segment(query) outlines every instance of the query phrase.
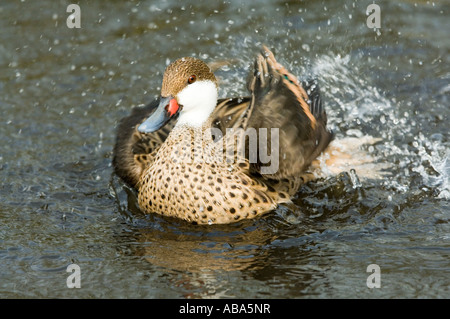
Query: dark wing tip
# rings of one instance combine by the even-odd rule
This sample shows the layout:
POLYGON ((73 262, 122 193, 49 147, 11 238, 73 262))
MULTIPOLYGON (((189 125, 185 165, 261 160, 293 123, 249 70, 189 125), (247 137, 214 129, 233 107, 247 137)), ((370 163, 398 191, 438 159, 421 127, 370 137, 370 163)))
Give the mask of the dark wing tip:
POLYGON ((326 126, 327 119, 326 112, 322 100, 320 91, 320 87, 317 79, 307 79, 303 80, 301 84, 308 96, 308 100, 307 103, 309 104, 311 113, 315 117, 317 121, 321 122, 326 126))

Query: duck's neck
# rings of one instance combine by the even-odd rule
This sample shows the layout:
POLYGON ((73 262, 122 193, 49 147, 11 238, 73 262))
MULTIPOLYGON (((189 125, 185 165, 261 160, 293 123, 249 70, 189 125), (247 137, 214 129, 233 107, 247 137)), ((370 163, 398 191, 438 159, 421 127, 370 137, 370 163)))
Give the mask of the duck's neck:
POLYGON ((190 136, 195 139, 197 140, 202 136, 204 136, 206 132, 209 132, 212 126, 212 118, 213 117, 209 116, 207 118, 200 123, 198 123, 198 125, 190 123, 189 124, 185 123, 180 123, 179 120, 173 129, 172 128, 171 135, 176 136, 190 136))
POLYGON ((206 125, 210 116, 210 114, 196 114, 195 112, 191 112, 189 113, 185 113, 180 116, 177 122, 176 126, 178 127, 183 126, 191 128, 201 128, 206 125))

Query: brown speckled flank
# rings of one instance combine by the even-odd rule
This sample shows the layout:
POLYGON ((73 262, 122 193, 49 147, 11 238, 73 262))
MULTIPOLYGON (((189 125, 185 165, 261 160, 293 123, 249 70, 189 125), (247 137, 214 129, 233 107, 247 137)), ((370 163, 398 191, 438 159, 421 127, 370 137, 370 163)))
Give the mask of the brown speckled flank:
POLYGON ((209 125, 198 128, 178 127, 174 128, 158 152, 157 159, 143 172, 139 185, 139 206, 145 211, 158 213, 183 219, 200 224, 229 223, 245 218, 255 217, 276 207, 277 194, 268 192, 268 186, 250 177, 248 170, 249 166, 246 161, 230 164, 224 161, 218 161, 214 162, 210 150, 212 139, 208 141, 199 134, 208 129, 209 125), (191 150, 194 157, 191 161, 186 159, 191 150), (185 140, 180 136, 192 137, 191 141, 185 140))
MULTIPOLYGON (((200 127, 185 125, 174 126, 175 119, 154 133, 140 133, 136 128, 151 114, 159 103, 155 102, 144 108, 135 109, 130 116, 122 120, 119 126, 113 161, 116 173, 126 182, 138 190, 138 200, 141 210, 147 213, 155 213, 178 218, 197 224, 224 224, 259 216, 276 208, 278 203, 288 202, 303 182, 313 177, 305 171, 311 163, 329 144, 332 134, 326 130, 326 114, 321 103, 317 84, 312 82, 299 83, 297 79, 278 63, 269 49, 265 48, 257 56, 246 85, 251 93, 250 97, 219 100, 215 109, 207 121, 200 127), (218 161, 214 151, 216 143, 208 134, 210 127, 220 128, 224 133, 227 128, 280 128, 279 148, 280 160, 278 172, 269 176, 261 174, 262 163, 249 163, 247 151, 244 157, 236 157, 234 162, 218 161)), ((185 80, 186 74, 202 74, 197 79, 216 80, 205 62, 192 58, 182 58, 167 67, 162 88, 164 95, 175 95, 188 85, 185 80)))

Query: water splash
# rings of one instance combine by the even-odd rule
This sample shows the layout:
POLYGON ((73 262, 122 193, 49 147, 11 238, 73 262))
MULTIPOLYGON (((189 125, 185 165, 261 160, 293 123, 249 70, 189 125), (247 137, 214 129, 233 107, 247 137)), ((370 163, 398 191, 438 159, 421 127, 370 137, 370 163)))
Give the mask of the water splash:
MULTIPOLYGON (((322 55, 314 63, 312 67, 313 74, 320 75, 320 83, 324 88, 323 92, 326 96, 328 104, 339 106, 339 109, 344 112, 339 117, 340 119, 344 118, 346 122, 359 121, 361 120, 367 122, 373 120, 374 115, 383 112, 392 107, 390 101, 381 94, 377 88, 368 84, 366 79, 360 78, 356 67, 351 65, 351 60, 349 55, 342 57, 339 55, 334 56, 322 55)), ((327 113, 334 115, 334 108, 327 107, 327 113)))
MULTIPOLYGON (((319 165, 321 177, 339 173, 354 168, 359 177, 363 179, 372 178, 384 180, 384 186, 403 193, 411 189, 412 172, 418 173, 421 177, 423 185, 434 190, 438 198, 450 199, 450 186, 449 148, 445 135, 439 133, 427 136, 422 133, 421 119, 415 115, 413 101, 386 97, 377 87, 373 85, 357 71, 359 66, 352 61, 350 56, 336 56, 322 55, 316 60, 312 67, 313 73, 319 75, 322 93, 325 97, 327 110, 330 124, 336 132, 337 138, 332 143, 329 150, 319 158, 319 165), (366 133, 375 131, 379 135, 371 136, 366 133)), ((414 186, 421 188, 419 184, 414 186)))
MULTIPOLYGON (((411 190, 412 173, 418 173, 426 187, 436 190, 437 197, 449 199, 449 181, 448 146, 444 136, 438 134, 442 138, 424 136, 420 131, 420 118, 416 117, 413 107, 413 102, 395 97, 387 97, 384 91, 372 83, 370 76, 365 76, 359 70, 361 61, 350 56, 326 54, 316 57, 308 71, 302 63, 288 63, 288 68, 300 78, 306 78, 309 74, 318 79, 326 109, 330 128, 337 134, 326 153, 322 154, 313 165, 312 170, 318 178, 329 177, 354 169, 363 184, 366 179, 380 180, 384 188, 404 193, 411 190)), ((239 48, 247 53, 233 68, 228 68, 221 78, 223 90, 221 96, 237 96, 246 95, 245 84, 245 76, 248 71, 246 64, 252 51, 247 46, 239 48)), ((276 57, 281 61, 286 62, 287 58, 282 55, 276 57)))
POLYGON ((412 171, 419 173, 421 176, 424 184, 428 187, 435 189, 438 193, 437 198, 450 199, 450 151, 448 148, 444 148, 440 142, 431 143, 430 141, 426 140, 424 144, 428 145, 432 150, 427 150, 425 145, 417 144, 418 153, 420 157, 420 160, 417 165, 412 168, 412 171))

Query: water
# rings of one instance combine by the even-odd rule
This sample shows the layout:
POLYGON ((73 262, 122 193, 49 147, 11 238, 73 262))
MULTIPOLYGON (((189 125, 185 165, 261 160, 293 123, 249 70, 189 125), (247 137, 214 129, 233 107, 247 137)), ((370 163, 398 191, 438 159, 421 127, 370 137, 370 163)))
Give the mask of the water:
POLYGON ((0 5, 0 96, 2 145, 0 151, 0 296, 27 298, 67 297, 90 298, 385 298, 405 297, 450 298, 450 237, 449 98, 449 1, 379 1, 382 27, 377 31, 366 27, 366 8, 373 1, 258 1, 254 2, 168 1, 81 1, 81 29, 67 29, 67 1, 3 1, 0 5), (195 226, 154 215, 145 216, 137 210, 134 196, 112 173, 111 161, 116 125, 135 106, 145 104, 158 95, 164 66, 178 57, 194 55, 209 62, 226 60, 232 63, 217 72, 221 84, 220 96, 244 96, 247 67, 263 43, 274 49, 276 57, 299 77, 317 76, 329 116, 329 125, 337 134, 336 143, 369 139, 373 142, 358 147, 344 173, 334 174, 304 186, 290 204, 260 219, 222 226, 195 226), (81 289, 67 289, 67 265, 77 263, 81 270, 81 289), (367 288, 368 265, 377 263, 381 270, 381 288, 367 288), (370 159, 363 165, 363 155, 370 159))

